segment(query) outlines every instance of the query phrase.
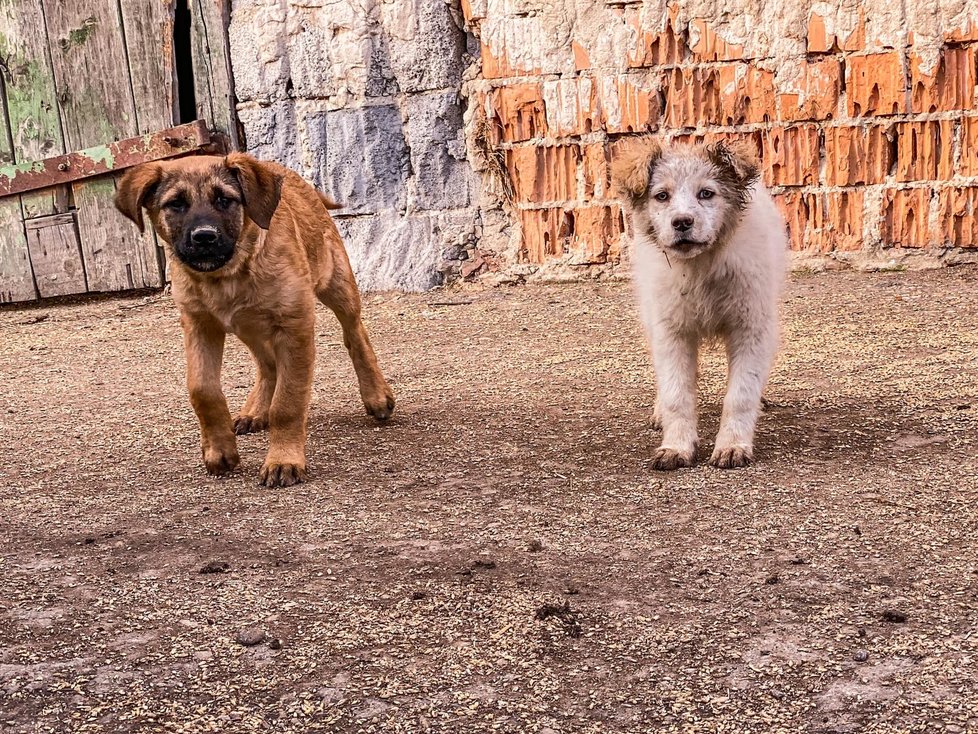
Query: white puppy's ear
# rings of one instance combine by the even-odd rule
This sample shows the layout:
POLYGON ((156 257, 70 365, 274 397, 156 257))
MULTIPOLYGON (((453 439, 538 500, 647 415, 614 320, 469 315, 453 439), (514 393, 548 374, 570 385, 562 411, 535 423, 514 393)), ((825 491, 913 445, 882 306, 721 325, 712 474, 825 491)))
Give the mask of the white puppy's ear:
POLYGON ((748 139, 740 139, 732 141, 720 141, 706 147, 708 159, 722 172, 729 174, 733 183, 742 188, 747 188, 755 182, 760 174, 760 162, 755 145, 748 139))
POLYGON ((612 165, 612 178, 619 196, 634 201, 640 199, 647 193, 653 168, 662 156, 662 146, 658 139, 649 135, 623 142, 614 154, 612 165))

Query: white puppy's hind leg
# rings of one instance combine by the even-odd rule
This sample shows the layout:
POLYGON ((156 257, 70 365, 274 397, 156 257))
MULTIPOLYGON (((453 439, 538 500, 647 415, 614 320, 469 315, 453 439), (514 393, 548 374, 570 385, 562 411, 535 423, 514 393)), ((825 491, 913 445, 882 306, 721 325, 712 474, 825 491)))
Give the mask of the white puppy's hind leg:
POLYGON ((657 328, 653 333, 653 360, 657 384, 656 416, 661 423, 663 432, 662 443, 653 456, 652 463, 653 469, 668 470, 691 466, 694 462, 698 444, 696 406, 697 354, 698 343, 695 338, 679 336, 657 328))
POLYGON ((734 330, 726 339, 726 348, 728 359, 728 383, 719 430, 710 463, 720 468, 734 468, 746 466, 753 460, 753 441, 756 424, 761 407, 761 397, 775 356, 777 344, 777 333, 772 327, 752 330, 734 330))

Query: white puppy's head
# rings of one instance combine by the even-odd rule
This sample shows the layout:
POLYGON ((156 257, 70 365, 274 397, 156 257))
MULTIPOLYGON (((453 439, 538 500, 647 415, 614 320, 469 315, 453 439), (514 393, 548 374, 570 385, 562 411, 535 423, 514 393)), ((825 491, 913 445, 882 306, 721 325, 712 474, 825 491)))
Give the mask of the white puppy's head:
POLYGON ((642 137, 634 141, 617 155, 613 165, 613 177, 620 193, 631 214, 635 235, 649 239, 668 254, 683 259, 693 258, 725 244, 737 225, 750 199, 751 188, 759 176, 759 163, 752 145, 742 142, 692 146, 686 145, 663 146, 652 137, 642 137))

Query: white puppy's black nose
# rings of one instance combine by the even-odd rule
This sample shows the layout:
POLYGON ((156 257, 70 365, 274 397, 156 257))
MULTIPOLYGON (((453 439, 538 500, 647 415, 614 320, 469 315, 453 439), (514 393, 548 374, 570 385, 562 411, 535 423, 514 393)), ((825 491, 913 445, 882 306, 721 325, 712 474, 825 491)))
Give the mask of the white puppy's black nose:
POLYGON ((689 231, 692 227, 695 221, 690 217, 677 217, 672 220, 672 224, 675 230, 683 233, 689 231))
POLYGON ((190 239, 192 244, 203 247, 210 246, 217 243, 219 236, 218 231, 212 227, 199 227, 192 230, 190 239))

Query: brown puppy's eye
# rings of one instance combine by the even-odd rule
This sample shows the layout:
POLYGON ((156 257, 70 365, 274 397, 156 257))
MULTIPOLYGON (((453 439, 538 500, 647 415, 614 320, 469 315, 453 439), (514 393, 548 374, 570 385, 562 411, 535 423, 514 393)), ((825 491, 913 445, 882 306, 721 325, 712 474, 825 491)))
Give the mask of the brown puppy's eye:
POLYGON ((174 199, 164 204, 162 208, 177 213, 185 212, 188 207, 185 200, 181 199, 174 199))
POLYGON ((653 196, 658 201, 663 202, 668 201, 669 197, 669 193, 665 191, 660 191, 653 196))
POLYGON ((698 198, 702 200, 708 200, 712 198, 715 194, 715 192, 709 189, 703 189, 698 192, 698 198))
POLYGON ((236 200, 222 195, 218 195, 215 199, 215 205, 218 209, 225 210, 229 208, 233 203, 236 203, 236 200))

